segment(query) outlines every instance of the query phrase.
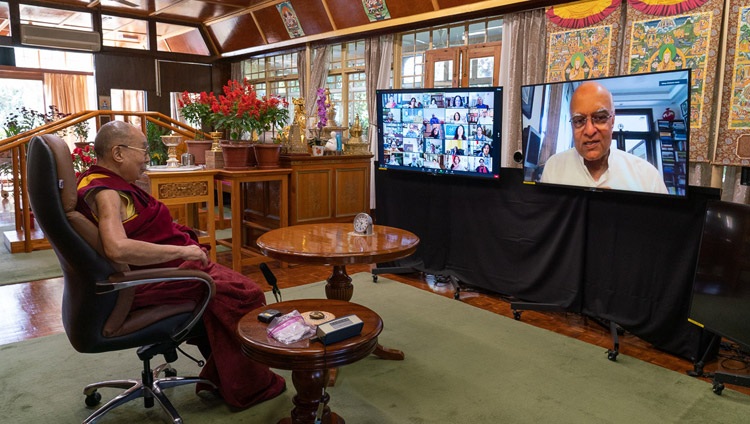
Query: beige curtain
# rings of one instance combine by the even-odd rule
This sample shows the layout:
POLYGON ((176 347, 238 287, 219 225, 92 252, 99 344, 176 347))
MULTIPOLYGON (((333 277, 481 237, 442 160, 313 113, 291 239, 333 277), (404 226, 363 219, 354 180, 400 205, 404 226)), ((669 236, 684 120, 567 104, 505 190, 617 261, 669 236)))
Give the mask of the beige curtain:
MULTIPOLYGON (((298 51, 297 62, 297 70, 298 76, 300 97, 301 96, 304 98, 307 92, 308 83, 307 78, 307 49, 298 51)), ((294 109, 292 106, 290 115, 293 119, 293 113, 294 109)))
MULTIPOLYGON (((370 151, 374 153, 374 160, 378 160, 377 153, 377 112, 376 89, 382 89, 389 88, 390 75, 393 62, 393 46, 394 38, 393 34, 369 38, 365 41, 365 62, 366 88, 366 96, 368 102, 369 127, 367 136, 370 143, 370 151)), ((376 208, 374 178, 374 167, 371 167, 370 190, 370 205, 371 209, 376 208)))
POLYGON ((55 105, 61 113, 74 113, 88 110, 88 95, 87 76, 78 74, 68 74, 44 73, 44 82, 45 95, 48 105, 55 105))
POLYGON ((305 92, 305 105, 308 117, 315 116, 317 92, 318 88, 323 88, 325 87, 328 70, 330 51, 330 46, 327 45, 314 48, 312 60, 309 84, 305 92))
POLYGON ((544 82, 546 61, 546 37, 545 14, 544 8, 531 10, 508 14, 503 16, 503 44, 500 61, 500 84, 503 88, 503 122, 502 137, 501 166, 506 167, 512 166, 522 167, 513 161, 513 153, 522 149, 522 140, 520 124, 521 120, 520 91, 522 85, 544 82))

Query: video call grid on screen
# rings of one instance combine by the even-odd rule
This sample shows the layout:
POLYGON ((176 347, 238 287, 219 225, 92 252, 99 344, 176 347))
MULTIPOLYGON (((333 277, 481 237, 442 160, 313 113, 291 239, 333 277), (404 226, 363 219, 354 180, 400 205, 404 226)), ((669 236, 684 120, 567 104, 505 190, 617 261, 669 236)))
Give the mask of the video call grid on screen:
POLYGON ((689 69, 682 70, 629 75, 581 81, 526 85, 521 88, 521 120, 524 163, 524 182, 532 184, 547 184, 580 187, 595 191, 603 190, 622 191, 681 197, 687 196, 688 178, 689 128, 691 115, 690 100, 692 87, 689 69), (646 160, 655 167, 664 182, 666 193, 639 187, 594 187, 562 180, 555 181, 543 178, 546 161, 553 155, 574 148, 574 132, 571 122, 570 100, 575 89, 586 81, 595 81, 611 92, 615 109, 611 149, 616 148, 646 160))
POLYGON ((498 87, 485 87, 448 90, 378 90, 380 169, 393 169, 441 174, 494 178, 498 176, 500 141, 500 117, 498 113, 502 105, 502 89, 498 87))

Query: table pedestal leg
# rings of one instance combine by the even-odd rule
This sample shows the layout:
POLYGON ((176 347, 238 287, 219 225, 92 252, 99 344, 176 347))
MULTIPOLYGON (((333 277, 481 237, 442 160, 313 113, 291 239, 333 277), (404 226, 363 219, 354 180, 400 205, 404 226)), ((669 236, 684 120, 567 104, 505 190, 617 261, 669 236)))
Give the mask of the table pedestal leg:
MULTIPOLYGON (((325 287, 326 297, 330 299, 349 301, 352 297, 354 288, 351 282, 351 278, 347 275, 346 270, 344 265, 334 265, 332 274, 328 279, 325 287)), ((394 360, 404 360, 404 354, 402 351, 383 347, 382 345, 378 344, 373 354, 383 359, 394 360)), ((333 378, 331 383, 335 383, 335 374, 333 378)))
POLYGON ((328 279, 325 287, 326 297, 329 299, 348 301, 352 298, 353 290, 353 286, 351 283, 351 278, 347 275, 346 270, 344 265, 334 265, 332 274, 328 279))
POLYGON ((323 413, 321 422, 327 424, 346 424, 343 419, 331 411, 327 404, 330 398, 327 392, 323 397, 323 388, 329 377, 329 370, 318 370, 314 371, 292 371, 292 378, 293 384, 297 392, 293 399, 295 407, 291 413, 291 417, 285 418, 279 421, 278 424, 310 424, 315 423, 316 416, 319 405, 323 402, 323 413))

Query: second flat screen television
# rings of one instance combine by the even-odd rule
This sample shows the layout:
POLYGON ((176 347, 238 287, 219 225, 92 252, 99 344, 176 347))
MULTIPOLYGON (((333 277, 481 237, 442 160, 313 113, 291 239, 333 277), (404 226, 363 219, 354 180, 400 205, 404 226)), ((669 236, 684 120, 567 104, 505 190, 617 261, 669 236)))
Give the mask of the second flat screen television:
POLYGON ((500 162, 502 103, 502 87, 478 87, 474 88, 418 89, 377 90, 379 169, 417 172, 491 179, 498 178, 500 162))
POLYGON ((691 81, 689 69, 578 81, 540 84, 523 86, 521 91, 522 129, 524 160, 524 182, 531 184, 544 184, 579 187, 594 191, 610 190, 678 197, 687 196, 691 81), (612 105, 605 100, 608 91, 611 95, 612 105))

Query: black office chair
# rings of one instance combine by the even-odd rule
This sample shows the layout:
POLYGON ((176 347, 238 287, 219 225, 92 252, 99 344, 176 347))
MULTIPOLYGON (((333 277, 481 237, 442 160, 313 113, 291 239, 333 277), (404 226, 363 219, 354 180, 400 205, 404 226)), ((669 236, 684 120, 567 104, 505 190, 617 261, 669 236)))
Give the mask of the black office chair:
POLYGON ((93 407, 100 403, 101 395, 97 390, 103 387, 121 388, 126 390, 91 414, 83 423, 94 422, 114 408, 134 399, 143 397, 145 408, 153 407, 155 398, 176 424, 183 421, 161 389, 187 384, 203 383, 213 386, 211 382, 195 377, 177 377, 169 364, 177 359, 177 347, 186 339, 200 334, 203 330, 201 317, 215 289, 210 275, 195 270, 161 269, 130 271, 126 267, 111 262, 103 255, 97 227, 76 211, 76 182, 70 151, 64 141, 55 135, 35 136, 29 143, 27 157, 27 177, 29 201, 37 221, 55 251, 63 271, 64 285, 62 316, 65 331, 73 347, 81 353, 96 353, 137 348, 137 354, 144 364, 141 379, 105 381, 88 385, 84 390, 86 406, 93 407), (201 302, 189 301, 130 312, 136 286, 167 281, 193 281, 206 286, 206 296, 201 302), (150 360, 161 353, 168 363, 153 369, 150 360), (166 378, 158 377, 162 371, 166 378))

